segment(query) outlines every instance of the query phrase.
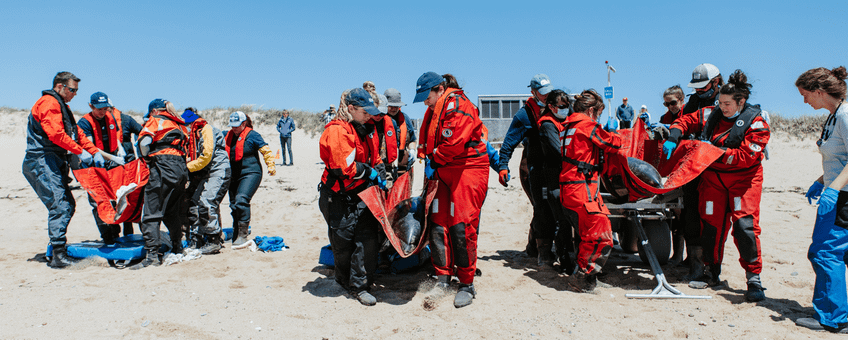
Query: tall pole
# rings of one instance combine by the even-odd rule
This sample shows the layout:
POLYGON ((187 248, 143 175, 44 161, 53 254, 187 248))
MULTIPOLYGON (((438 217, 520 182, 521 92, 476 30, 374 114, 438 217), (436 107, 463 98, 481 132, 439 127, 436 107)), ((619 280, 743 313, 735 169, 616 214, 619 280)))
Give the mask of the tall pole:
MULTIPOLYGON (((608 61, 605 61, 606 66, 608 75, 608 87, 611 87, 610 76, 610 72, 615 73, 616 71, 609 63, 608 61)), ((612 107, 611 102, 612 98, 609 98, 608 100, 609 116, 613 118, 612 107)))

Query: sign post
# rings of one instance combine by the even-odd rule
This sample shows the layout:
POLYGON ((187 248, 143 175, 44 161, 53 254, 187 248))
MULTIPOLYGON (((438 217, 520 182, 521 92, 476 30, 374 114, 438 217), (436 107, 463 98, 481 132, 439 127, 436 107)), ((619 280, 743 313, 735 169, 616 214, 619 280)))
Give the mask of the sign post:
POLYGON ((610 72, 615 73, 616 71, 609 63, 608 61, 605 61, 606 66, 608 73, 608 85, 604 90, 604 96, 608 101, 609 115, 611 119, 613 117, 611 101, 613 98, 613 87, 611 86, 610 77, 610 72))

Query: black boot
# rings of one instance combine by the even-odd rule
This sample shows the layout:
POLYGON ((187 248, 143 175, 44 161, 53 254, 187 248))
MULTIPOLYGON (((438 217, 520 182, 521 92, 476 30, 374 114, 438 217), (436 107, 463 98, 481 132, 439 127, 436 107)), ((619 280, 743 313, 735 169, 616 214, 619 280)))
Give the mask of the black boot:
POLYGON ((244 246, 249 240, 248 238, 249 232, 249 222, 237 222, 237 230, 238 231, 234 230, 233 243, 233 247, 236 248, 244 246))
POLYGON ((553 243, 552 239, 535 239, 538 253, 537 262, 540 267, 545 266, 552 267, 556 259, 556 257, 552 251, 553 243))
POLYGON ((686 282, 696 281, 707 282, 709 278, 705 274, 705 269, 703 257, 703 247, 697 246, 693 246, 688 250, 689 272, 687 275, 683 277, 683 281, 686 282))
POLYGON ((129 269, 134 270, 142 269, 151 266, 157 266, 161 265, 161 261, 159 255, 157 251, 148 250, 146 258, 140 262, 134 265, 129 267, 129 269))
POLYGON ((51 260, 48 262, 48 266, 55 269, 61 269, 78 263, 78 260, 74 259, 67 255, 65 245, 57 245, 53 247, 51 260))
POLYGON ((222 247, 223 241, 219 233, 217 234, 213 234, 205 235, 205 239, 206 239, 205 243, 202 247, 198 248, 203 255, 215 254, 219 253, 219 252, 222 247))

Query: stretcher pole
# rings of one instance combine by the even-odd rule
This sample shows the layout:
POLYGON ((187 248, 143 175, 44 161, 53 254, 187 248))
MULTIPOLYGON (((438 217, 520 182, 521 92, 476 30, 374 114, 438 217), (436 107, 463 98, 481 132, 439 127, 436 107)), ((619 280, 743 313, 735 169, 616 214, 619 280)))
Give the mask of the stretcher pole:
POLYGON ((650 299, 654 298, 671 299, 711 299, 711 296, 702 296, 686 295, 674 287, 667 281, 656 257, 652 249, 646 233, 641 222, 641 216, 635 211, 629 214, 628 218, 636 227, 640 241, 642 245, 642 251, 644 251, 657 281, 657 286, 648 294, 624 294, 628 298, 650 299))

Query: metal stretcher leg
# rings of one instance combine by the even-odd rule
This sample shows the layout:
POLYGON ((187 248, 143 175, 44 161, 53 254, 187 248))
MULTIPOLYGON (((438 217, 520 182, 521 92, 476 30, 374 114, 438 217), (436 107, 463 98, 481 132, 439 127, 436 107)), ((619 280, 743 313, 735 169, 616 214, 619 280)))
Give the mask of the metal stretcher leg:
POLYGON ((643 298, 648 299, 652 298, 675 299, 711 299, 711 296, 700 296, 686 295, 675 288, 667 281, 656 257, 651 247, 646 233, 641 222, 641 217, 638 213, 634 213, 627 216, 634 224, 637 230, 639 238, 647 257, 651 268, 655 276, 658 283, 656 287, 648 294, 624 294, 628 298, 643 298))

